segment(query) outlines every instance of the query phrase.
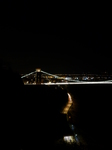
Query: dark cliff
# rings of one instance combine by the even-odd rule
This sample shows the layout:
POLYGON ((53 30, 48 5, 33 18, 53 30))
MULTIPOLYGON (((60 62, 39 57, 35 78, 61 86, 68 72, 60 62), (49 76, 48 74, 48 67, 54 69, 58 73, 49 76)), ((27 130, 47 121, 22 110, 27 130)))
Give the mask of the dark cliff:
POLYGON ((63 90, 59 87, 53 86, 42 86, 36 85, 38 86, 31 85, 33 86, 28 86, 24 85, 19 74, 20 73, 15 72, 9 68, 5 67, 1 65, 0 68, 0 77, 1 81, 0 85, 1 89, 0 92, 1 120, 1 136, 2 142, 1 142, 5 149, 10 148, 15 149, 19 149, 22 147, 27 147, 27 149, 32 147, 38 147, 42 141, 43 140, 47 143, 55 138, 55 135, 57 131, 57 122, 60 120, 58 119, 61 110, 68 100, 67 91, 63 90), (44 138, 47 136, 47 139, 44 138))

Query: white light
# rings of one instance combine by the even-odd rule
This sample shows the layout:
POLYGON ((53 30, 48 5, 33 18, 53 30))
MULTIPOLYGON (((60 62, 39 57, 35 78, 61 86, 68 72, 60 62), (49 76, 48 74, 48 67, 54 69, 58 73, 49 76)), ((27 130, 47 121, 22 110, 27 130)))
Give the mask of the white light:
POLYGON ((64 82, 50 83, 43 83, 46 85, 63 85, 76 84, 112 84, 112 81, 105 81, 99 82, 101 81, 97 82, 86 82, 80 81, 78 82, 70 82, 66 83, 68 82, 64 82))
POLYGON ((64 136, 63 139, 65 142, 70 143, 75 141, 74 137, 72 136, 64 136))
POLYGON ((41 69, 37 68, 36 70, 37 72, 41 72, 41 69))

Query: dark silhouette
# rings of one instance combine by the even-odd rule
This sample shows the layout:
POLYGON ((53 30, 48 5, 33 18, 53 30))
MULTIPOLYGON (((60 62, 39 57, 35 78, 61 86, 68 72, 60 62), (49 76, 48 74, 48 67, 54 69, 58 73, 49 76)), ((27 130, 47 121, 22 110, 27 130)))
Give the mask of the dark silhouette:
POLYGON ((63 128, 65 124, 66 123, 67 123, 66 117, 62 116, 61 118, 60 113, 60 112, 62 108, 66 103, 68 99, 67 91, 63 90, 59 87, 39 86, 40 85, 34 86, 25 86, 22 81, 21 77, 19 73, 15 72, 9 67, 8 67, 2 63, 0 65, 0 79, 1 79, 0 83, 1 89, 0 95, 1 117, 1 137, 2 141, 1 142, 4 149, 21 149, 21 148, 25 149, 29 149, 38 148, 39 146, 44 147, 43 142, 43 140, 47 147, 48 146, 52 145, 55 140, 61 137, 62 137, 63 133, 68 127, 63 128))
POLYGON ((3 146, 3 149, 11 148, 12 149, 20 149, 20 140, 21 122, 21 108, 20 110, 21 105, 21 101, 22 97, 21 96, 22 94, 23 84, 21 79, 19 73, 13 71, 12 69, 7 66, 2 62, 0 64, 0 97, 1 115, 0 119, 1 125, 1 146, 3 146))

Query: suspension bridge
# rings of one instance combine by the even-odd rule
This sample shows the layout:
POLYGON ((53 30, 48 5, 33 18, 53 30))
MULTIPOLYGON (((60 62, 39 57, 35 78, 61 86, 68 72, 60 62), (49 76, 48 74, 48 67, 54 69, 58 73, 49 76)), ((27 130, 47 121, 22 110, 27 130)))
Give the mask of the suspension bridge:
POLYGON ((29 73, 22 76, 21 75, 21 79, 25 80, 23 79, 27 78, 27 80, 30 76, 30 80, 32 76, 33 77, 33 81, 32 83, 26 82, 23 84, 28 85, 34 85, 38 84, 45 85, 61 85, 76 84, 112 84, 112 80, 92 81, 80 81, 75 79, 64 77, 59 76, 55 74, 52 74, 41 70, 41 69, 37 69, 34 71, 29 73))

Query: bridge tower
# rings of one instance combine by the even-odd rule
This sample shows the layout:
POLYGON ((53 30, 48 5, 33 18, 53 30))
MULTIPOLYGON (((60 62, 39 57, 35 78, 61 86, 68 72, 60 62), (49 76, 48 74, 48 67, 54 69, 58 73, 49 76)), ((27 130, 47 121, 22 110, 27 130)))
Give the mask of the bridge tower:
POLYGON ((41 69, 39 68, 36 69, 36 74, 35 78, 36 84, 40 84, 41 82, 41 69))

